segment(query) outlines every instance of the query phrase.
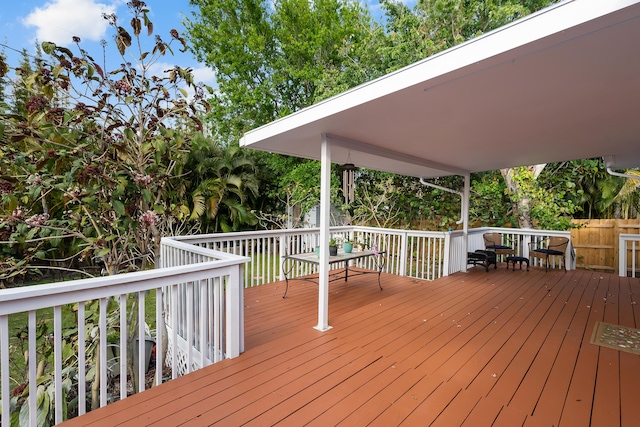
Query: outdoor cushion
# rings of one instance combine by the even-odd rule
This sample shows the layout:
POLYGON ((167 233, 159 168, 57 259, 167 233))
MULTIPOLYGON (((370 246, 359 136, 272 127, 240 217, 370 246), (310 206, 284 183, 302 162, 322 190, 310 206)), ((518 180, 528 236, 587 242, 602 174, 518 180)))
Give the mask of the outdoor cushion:
POLYGON ((512 249, 510 246, 500 245, 485 245, 486 249, 512 249))
POLYGON ((563 252, 551 249, 540 248, 542 249, 538 249, 534 250, 534 252, 538 252, 550 255, 564 255, 564 253, 563 252))

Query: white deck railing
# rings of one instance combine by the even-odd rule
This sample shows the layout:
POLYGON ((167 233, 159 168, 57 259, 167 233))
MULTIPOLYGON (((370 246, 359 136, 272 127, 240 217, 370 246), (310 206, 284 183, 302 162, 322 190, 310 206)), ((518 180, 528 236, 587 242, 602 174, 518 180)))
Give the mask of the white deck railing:
MULTIPOLYGON (((161 357, 163 350, 163 337, 169 341, 167 365, 173 366, 172 377, 195 370, 226 357, 234 357, 244 350, 243 288, 285 279, 280 265, 284 255, 314 251, 319 239, 319 228, 214 234, 168 238, 162 239, 158 270, 0 291, 0 396, 9 396, 11 391, 9 372, 9 317, 27 312, 28 359, 36 362, 36 330, 45 308, 53 311, 53 370, 55 401, 60 402, 69 387, 64 364, 69 352, 63 339, 62 321, 63 313, 70 304, 77 304, 76 318, 80 331, 94 326, 87 320, 94 305, 91 301, 98 301, 96 330, 98 337, 107 336, 109 327, 124 330, 128 321, 130 300, 138 298, 141 309, 137 316, 139 337, 144 335, 144 302, 149 291, 155 292, 157 303, 154 308, 156 329, 156 377, 161 378, 161 357), (119 320, 113 324, 113 318, 107 319, 114 312, 119 320), (108 304, 115 300, 115 310, 108 304)), ((432 280, 463 270, 466 265, 466 253, 462 252, 463 232, 439 232, 385 229, 366 227, 332 227, 331 237, 353 240, 370 248, 374 245, 384 254, 384 272, 421 279, 432 280)), ((514 247, 518 255, 528 257, 529 242, 556 235, 570 237, 569 232, 561 232, 504 228, 479 228, 468 231, 468 252, 484 248, 482 234, 489 231, 501 232, 514 247)), ((76 393, 83 397, 87 391, 87 370, 93 343, 82 335, 73 355, 78 361, 77 376, 71 380, 76 393)), ((101 378, 109 379, 107 352, 108 341, 98 339, 101 378)), ((116 345, 120 348, 120 372, 126 372, 127 339, 122 333, 116 345)), ((315 266, 299 262, 289 274, 293 277, 315 273, 315 266)), ((2 425, 9 425, 12 404, 8 399, 2 398, 2 425)), ((28 389, 37 389, 36 363, 28 363, 28 389)), ((100 406, 107 404, 107 380, 100 383, 100 406)), ((575 268, 573 250, 570 246, 567 250, 567 268, 575 268)), ((63 420, 62 405, 55 405, 55 423, 63 420)), ((126 397, 126 376, 120 376, 121 399, 126 397)), ((29 398, 28 405, 31 415, 36 413, 36 399, 29 398)), ((78 414, 86 413, 85 399, 79 399, 78 414)), ((145 354, 143 340, 139 340, 137 354, 145 354)), ((374 268, 365 259, 359 267, 374 268)), ((139 374, 143 374, 143 363, 138 363, 139 374)))
MULTIPOLYGON (((111 398, 108 394, 108 384, 114 381, 109 366, 119 362, 119 372, 127 372, 127 326, 137 322, 137 336, 145 336, 145 301, 153 291, 156 299, 152 321, 158 326, 156 334, 156 382, 162 381, 163 325, 164 317, 162 301, 164 295, 174 299, 182 292, 189 294, 198 293, 204 302, 192 313, 200 315, 201 323, 185 322, 180 331, 201 348, 205 342, 211 345, 198 362, 193 361, 199 355, 190 351, 187 362, 190 367, 197 363, 201 366, 223 357, 236 357, 243 349, 242 291, 242 264, 248 259, 211 251, 198 257, 197 250, 179 260, 163 261, 174 266, 142 272, 9 289, 0 291, 0 387, 2 402, 1 425, 9 426, 18 397, 10 398, 12 390, 21 384, 12 381, 10 366, 10 336, 16 331, 9 331, 9 322, 19 315, 26 334, 27 378, 23 395, 28 396, 23 408, 30 425, 36 425, 38 413, 42 414, 43 401, 64 402, 69 395, 79 396, 77 414, 87 412, 86 398, 94 378, 92 371, 99 365, 99 406, 105 406, 111 398), (53 357, 48 362, 38 351, 38 329, 46 320, 50 329, 41 339, 52 341, 53 357), (50 387, 46 389, 42 377, 36 378, 39 361, 48 363, 46 376, 51 376, 50 387), (110 360, 107 349, 113 346, 119 347, 119 358, 110 360), (78 334, 77 346, 66 338, 74 334, 74 330, 87 332, 78 334), (137 316, 131 317, 132 300, 138 300, 137 316), (217 318, 218 332, 211 331, 209 319, 217 318), (114 331, 119 332, 119 339, 111 343, 106 338, 114 331), (70 329, 63 329, 63 319, 76 325, 70 329)), ((67 415, 62 412, 67 405, 53 404, 55 424, 62 422, 67 415)), ((120 400, 127 397, 127 375, 119 375, 120 400)), ((146 353, 145 340, 138 340, 137 354, 139 358, 146 353)), ((137 364, 139 378, 145 378, 146 363, 139 360, 137 364)), ((138 392, 145 389, 144 381, 140 381, 138 392)), ((170 336, 175 342, 177 334, 175 328, 170 336)))
MULTIPOLYGON (((226 358, 235 357, 244 350, 244 333, 243 290, 242 268, 230 274, 217 274, 198 281, 187 281, 173 284, 164 288, 162 303, 164 318, 169 343, 168 350, 167 365, 172 367, 172 377, 175 378, 226 358), (236 326, 231 329, 225 326, 232 324, 236 326)), ((169 269, 183 266, 222 260, 237 263, 239 259, 246 263, 250 259, 189 244, 170 238, 162 238, 159 267, 169 269)))
POLYGON ((640 265, 639 261, 640 257, 640 235, 634 234, 619 234, 619 253, 618 257, 619 261, 618 275, 624 277, 629 276, 635 278, 640 276, 640 270, 639 272, 640 265))
MULTIPOLYGON (((244 268, 244 286, 254 286, 284 279, 281 263, 284 255, 298 253, 313 252, 319 240, 319 228, 314 228, 228 233, 175 237, 175 240, 201 247, 251 258, 244 268)), ((431 280, 441 277, 449 272, 448 260, 450 233, 375 228, 371 227, 331 227, 331 236, 344 240, 353 240, 369 248, 375 244, 378 250, 385 252, 384 271, 393 274, 431 280)), ((316 267, 309 264, 297 263, 289 277, 296 277, 317 272, 316 267)), ((367 267, 366 262, 373 262, 363 258, 361 267, 367 267)))

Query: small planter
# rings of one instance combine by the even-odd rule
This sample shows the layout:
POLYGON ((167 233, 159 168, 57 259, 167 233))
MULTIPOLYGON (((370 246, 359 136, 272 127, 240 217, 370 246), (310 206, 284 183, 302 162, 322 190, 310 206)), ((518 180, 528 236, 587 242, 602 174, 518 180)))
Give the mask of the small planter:
MULTIPOLYGON (((108 370, 112 376, 116 376, 120 375, 120 349, 119 344, 113 343, 108 343, 107 348, 107 366, 108 370)), ((152 351, 155 344, 155 339, 148 336, 145 339, 145 354, 142 361, 145 368, 145 372, 148 372, 152 351)), ((132 349, 134 364, 134 369, 138 370, 138 346, 139 340, 136 339, 132 349)))
POLYGON ((343 249, 345 253, 351 253, 353 249, 353 244, 351 243, 344 243, 343 245, 343 249))
POLYGON ((332 256, 336 256, 337 254, 337 250, 338 250, 337 246, 329 246, 329 255, 332 256))

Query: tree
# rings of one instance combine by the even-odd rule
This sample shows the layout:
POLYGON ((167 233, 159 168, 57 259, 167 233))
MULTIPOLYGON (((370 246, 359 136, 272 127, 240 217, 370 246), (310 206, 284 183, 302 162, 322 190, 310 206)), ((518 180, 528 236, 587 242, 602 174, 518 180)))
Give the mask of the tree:
POLYGON ((86 262, 97 258, 102 259, 109 274, 132 269, 144 269, 153 264, 161 235, 169 217, 175 217, 180 175, 179 168, 189 150, 189 139, 171 127, 176 120, 189 118, 200 126, 198 115, 207 108, 203 87, 194 83, 190 70, 176 67, 159 76, 151 75, 149 69, 177 43, 184 49, 187 42, 173 29, 169 43, 157 36, 150 52, 141 51, 136 58, 130 46, 138 46, 143 28, 152 36, 152 27, 144 2, 132 1, 128 4, 133 14, 131 34, 120 26, 115 15, 105 16, 116 33, 113 40, 122 58, 121 66, 108 73, 80 45, 76 37, 79 54, 75 55, 69 49, 44 42, 43 49, 50 57, 30 75, 21 75, 21 83, 29 95, 26 114, 5 114, 2 138, 11 143, 2 147, 3 205, 3 226, 11 232, 10 244, 22 246, 32 261, 61 253, 63 247, 75 249, 76 261, 86 262), (195 94, 190 99, 184 87, 191 87, 195 94), (66 104, 59 104, 58 94, 62 94, 66 104))
POLYGON ((616 206, 615 197, 622 185, 623 179, 608 174, 602 158, 586 159, 547 165, 543 170, 539 178, 544 187, 553 190, 560 188, 568 189, 567 197, 577 207, 573 217, 590 219, 595 218, 610 218, 615 216, 616 206))
MULTIPOLYGON (((36 52, 35 56, 31 56, 26 49, 22 49, 20 63, 15 71, 17 79, 11 80, 10 88, 11 110, 14 114, 19 115, 26 116, 28 112, 27 104, 31 95, 26 83, 30 76, 34 75, 35 70, 39 69, 42 64, 42 50, 36 42, 35 48, 36 52)), ((56 98, 52 97, 52 104, 56 104, 56 98)))
POLYGON ((475 223, 484 226, 500 226, 502 227, 513 224, 517 221, 512 217, 513 212, 508 197, 506 197, 506 185, 500 171, 489 171, 471 175, 471 193, 469 211, 469 218, 471 223, 475 223))
POLYGON ((237 142, 244 132, 282 117, 316 102, 317 86, 326 67, 339 66, 344 61, 341 52, 343 44, 350 39, 359 37, 363 30, 358 24, 365 9, 357 2, 337 0, 323 0, 312 2, 305 0, 287 0, 272 2, 261 0, 192 0, 191 4, 198 8, 185 23, 192 50, 198 59, 212 68, 216 74, 218 90, 211 102, 212 110, 211 118, 217 134, 223 143, 237 142))
POLYGON ((194 138, 192 149, 189 154, 185 168, 188 172, 185 176, 185 182, 188 188, 186 192, 190 202, 191 220, 197 220, 201 226, 201 231, 207 233, 219 231, 235 231, 240 230, 244 227, 255 225, 257 220, 250 207, 250 201, 254 200, 258 193, 258 184, 253 160, 238 145, 224 146, 217 142, 200 135, 194 138))
MULTIPOLYGON (((369 15, 359 3, 347 0, 323 0, 312 2, 305 0, 262 1, 212 0, 191 0, 198 10, 185 23, 194 54, 215 71, 219 89, 211 101, 212 111, 209 117, 214 133, 221 143, 230 146, 237 143, 243 133, 313 104, 326 95, 324 83, 325 69, 340 70, 345 60, 345 47, 365 37, 370 21, 369 15)), ((279 214, 272 209, 279 206, 286 212, 297 211, 300 218, 316 198, 317 176, 309 180, 309 171, 318 167, 308 161, 277 156, 266 159, 261 154, 252 154, 258 166, 261 184, 259 206, 263 220, 276 221, 279 214)))
POLYGON ((543 164, 519 168, 502 169, 501 173, 505 181, 507 189, 512 196, 511 201, 513 205, 513 210, 517 213, 516 216, 519 228, 533 228, 534 225, 531 210, 533 208, 532 203, 533 192, 535 191, 535 182, 545 165, 543 164))
MULTIPOLYGON (((223 140, 238 140, 242 133, 348 89, 378 77, 506 24, 549 5, 552 0, 526 0, 470 2, 461 0, 422 0, 412 9, 399 2, 384 0, 380 4, 385 14, 382 24, 373 21, 367 11, 349 1, 330 0, 317 2, 302 0, 287 0, 270 3, 259 1, 240 2, 231 0, 195 0, 191 3, 198 6, 187 26, 196 55, 215 70, 221 87, 213 102, 215 129, 223 140)), ((556 211, 541 213, 540 207, 553 207, 555 203, 531 206, 532 191, 538 194, 542 188, 535 181, 544 164, 527 169, 502 170, 513 216, 521 227, 526 227, 556 211), (515 176, 520 171, 527 176, 515 176), (521 192, 526 187, 530 193, 521 192)), ((401 186, 395 178, 393 201, 400 204, 401 216, 410 212, 422 212, 430 210, 415 208, 415 182, 405 181, 401 186)), ((270 200, 272 205, 281 204, 301 189, 311 194, 316 183, 309 181, 292 187, 289 181, 268 192, 278 196, 270 200)), ((453 202, 443 202, 438 191, 426 192, 435 206, 452 206, 453 202)), ((446 213, 441 220, 448 223, 453 214, 446 213)), ((280 175, 273 174, 269 181, 279 181, 280 175)), ((488 185, 481 190, 488 191, 496 186, 488 185)), ((288 165, 289 161, 280 159, 281 165, 288 165)), ((368 194, 372 195, 373 188, 367 188, 368 194)))
POLYGON ((549 177, 541 178, 544 165, 539 165, 535 167, 527 167, 513 168, 513 173, 506 177, 507 185, 512 185, 517 188, 516 195, 525 199, 520 205, 520 200, 513 194, 509 195, 512 202, 519 205, 520 209, 514 212, 527 217, 517 217, 518 224, 528 223, 528 228, 536 227, 555 230, 565 230, 572 227, 571 220, 574 213, 581 208, 575 204, 574 196, 575 190, 575 184, 570 180, 549 177))
POLYGON ((637 217, 640 210, 640 171, 636 170, 626 170, 624 175, 635 176, 639 178, 626 178, 622 187, 619 192, 615 195, 613 200, 620 205, 620 218, 627 219, 637 217))
POLYGON ((6 95, 7 81, 6 76, 8 72, 8 67, 6 63, 6 55, 3 49, 0 53, 0 112, 8 110, 8 105, 6 101, 6 95))
POLYGON ((352 222, 357 225, 370 225, 375 224, 377 227, 390 228, 396 225, 400 222, 402 215, 399 204, 393 203, 393 196, 396 192, 397 188, 394 184, 394 174, 384 173, 384 179, 372 180, 360 179, 361 183, 358 189, 358 198, 354 201, 352 209, 353 213, 352 222))

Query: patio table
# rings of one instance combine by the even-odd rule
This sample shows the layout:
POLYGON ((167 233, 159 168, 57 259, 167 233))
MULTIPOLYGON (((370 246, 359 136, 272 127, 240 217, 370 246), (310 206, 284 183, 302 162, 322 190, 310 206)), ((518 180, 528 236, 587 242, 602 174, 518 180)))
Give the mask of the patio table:
MULTIPOLYGON (((344 264, 344 267, 336 270, 331 270, 329 282, 342 279, 346 282, 349 277, 367 274, 377 274, 379 288, 383 290, 380 280, 380 276, 385 264, 385 259, 378 255, 384 255, 385 251, 379 251, 375 252, 368 250, 356 251, 349 253, 340 252, 335 256, 329 256, 329 266, 336 264, 344 264), (348 265, 351 261, 371 257, 375 266, 375 270, 369 270, 348 265)), ((319 265, 319 258, 315 252, 298 254, 286 255, 283 258, 282 268, 285 278, 286 288, 282 298, 285 298, 288 291, 289 280, 300 280, 307 281, 318 284, 318 273, 314 274, 315 278, 310 276, 289 278, 289 276, 294 267, 295 263, 306 263, 314 265, 319 265), (287 260, 293 261, 289 263, 287 269, 287 260)))

